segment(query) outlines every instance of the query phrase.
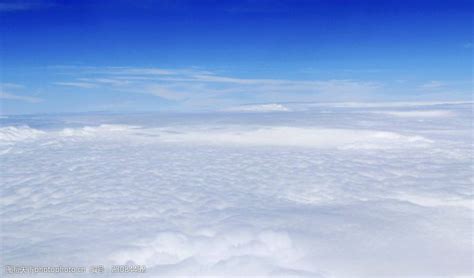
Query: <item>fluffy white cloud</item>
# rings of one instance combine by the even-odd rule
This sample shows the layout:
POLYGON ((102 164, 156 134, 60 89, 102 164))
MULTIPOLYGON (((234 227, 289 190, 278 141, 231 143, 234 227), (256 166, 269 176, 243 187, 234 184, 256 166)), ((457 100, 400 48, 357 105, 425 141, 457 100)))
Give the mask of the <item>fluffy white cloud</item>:
MULTIPOLYGON (((242 275, 270 277, 281 275, 297 277, 470 276, 472 271, 472 119, 470 103, 438 104, 437 111, 450 111, 450 117, 436 115, 423 121, 408 117, 380 116, 380 112, 409 111, 397 104, 376 107, 366 106, 335 106, 331 105, 307 106, 305 111, 268 114, 222 112, 210 114, 68 115, 20 117, 10 116, 2 119, 3 126, 0 130, 1 189, 0 200, 2 251, 1 264, 42 265, 146 264, 148 268, 143 277, 215 275, 220 277, 242 275), (26 127, 32 123, 42 128, 26 127)), ((410 112, 422 115, 430 106, 410 106, 410 112)))

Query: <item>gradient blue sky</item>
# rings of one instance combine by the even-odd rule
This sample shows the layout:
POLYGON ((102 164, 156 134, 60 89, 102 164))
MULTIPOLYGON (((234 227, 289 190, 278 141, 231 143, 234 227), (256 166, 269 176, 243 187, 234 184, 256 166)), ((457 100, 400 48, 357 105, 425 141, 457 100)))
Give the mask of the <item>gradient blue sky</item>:
POLYGON ((289 0, 233 1, 175 1, 120 0, 116 1, 0 1, 1 63, 1 114, 97 111, 118 111, 215 110, 247 103, 324 101, 472 100, 472 47, 473 1, 437 1, 335 0, 293 1, 289 0))

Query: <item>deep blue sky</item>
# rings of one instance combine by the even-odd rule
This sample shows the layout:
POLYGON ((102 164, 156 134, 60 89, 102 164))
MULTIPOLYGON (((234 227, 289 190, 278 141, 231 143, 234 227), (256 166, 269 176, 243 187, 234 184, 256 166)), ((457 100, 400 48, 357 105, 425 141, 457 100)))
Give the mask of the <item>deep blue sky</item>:
POLYGON ((471 99, 472 95, 472 27, 473 1, 418 1, 353 0, 309 1, 288 0, 262 1, 121 1, 0 1, 1 60, 1 113, 69 112, 102 110, 115 111, 220 109, 224 107, 247 103, 302 101, 341 101, 471 99))

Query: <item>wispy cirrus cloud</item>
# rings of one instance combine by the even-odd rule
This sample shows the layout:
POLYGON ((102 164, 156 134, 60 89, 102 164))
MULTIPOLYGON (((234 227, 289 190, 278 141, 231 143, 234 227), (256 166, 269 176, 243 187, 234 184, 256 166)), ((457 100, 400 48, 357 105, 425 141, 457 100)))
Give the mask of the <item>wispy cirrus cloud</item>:
POLYGON ((91 85, 102 85, 123 86, 128 84, 130 83, 128 80, 108 78, 77 78, 82 82, 78 82, 83 86, 86 84, 91 85))
POLYGON ((0 99, 12 100, 23 101, 33 103, 37 103, 42 101, 42 99, 35 97, 18 95, 6 92, 0 91, 0 99))
MULTIPOLYGON (((55 82, 52 84, 57 85, 66 86, 82 88, 86 89, 95 88, 98 86, 94 83, 86 82, 55 82)), ((80 80, 79 78, 78 80, 80 80)))
POLYGON ((36 103, 43 101, 42 99, 37 97, 24 95, 22 94, 18 94, 18 90, 19 92, 25 88, 23 85, 12 83, 0 83, 0 99, 7 100, 21 101, 25 102, 36 103), (13 90, 16 93, 12 93, 13 90))
POLYGON ((60 65, 59 65, 55 65, 47 67, 49 68, 65 74, 86 74, 105 75, 118 77, 122 76, 137 77, 144 76, 148 77, 155 76, 173 76, 180 75, 203 74, 213 74, 213 72, 208 71, 197 68, 189 67, 191 68, 178 68, 174 69, 155 67, 133 67, 125 66, 121 67, 117 66, 105 66, 101 67, 93 66, 60 65))
POLYGON ((12 83, 0 83, 0 89, 5 90, 10 89, 14 90, 19 89, 23 89, 24 87, 23 85, 12 83))
POLYGON ((439 89, 445 86, 446 84, 443 82, 437 80, 433 80, 431 81, 430 81, 420 85, 419 88, 423 90, 432 90, 439 89))
POLYGON ((83 89, 105 88, 109 90, 152 95, 171 101, 193 104, 211 103, 217 100, 232 100, 236 103, 240 100, 267 101, 289 101, 310 100, 315 97, 323 95, 352 95, 372 93, 384 86, 378 82, 343 79, 319 80, 256 79, 252 78, 242 78, 219 74, 211 71, 194 68, 171 69, 142 67, 61 67, 69 73, 65 76, 70 80, 63 80, 53 83, 56 85, 71 86, 83 89))
POLYGON ((25 89, 25 86, 19 84, 11 83, 0 83, 0 99, 6 100, 23 101, 23 102, 36 103, 43 101, 43 99, 33 96, 24 95, 24 94, 19 92, 25 89))

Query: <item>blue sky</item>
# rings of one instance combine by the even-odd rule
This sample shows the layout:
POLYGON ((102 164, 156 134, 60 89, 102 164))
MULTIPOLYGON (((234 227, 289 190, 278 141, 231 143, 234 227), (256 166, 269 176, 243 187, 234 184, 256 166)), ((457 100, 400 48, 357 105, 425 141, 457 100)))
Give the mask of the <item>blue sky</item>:
POLYGON ((215 110, 247 103, 324 101, 467 100, 472 99, 472 1, 435 1, 336 0, 292 1, 288 0, 220 1, 176 1, 0 1, 1 63, 1 114, 14 114, 99 111, 177 111, 215 110))

